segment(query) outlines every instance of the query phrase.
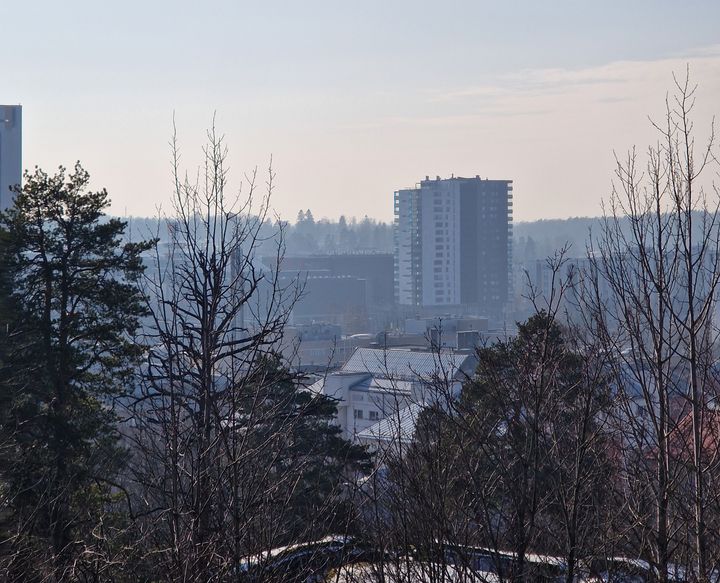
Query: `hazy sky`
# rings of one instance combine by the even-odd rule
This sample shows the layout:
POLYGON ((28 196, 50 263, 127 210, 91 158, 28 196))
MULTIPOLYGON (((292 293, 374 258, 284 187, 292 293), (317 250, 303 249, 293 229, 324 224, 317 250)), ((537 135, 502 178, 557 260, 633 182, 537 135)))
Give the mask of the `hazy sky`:
POLYGON ((697 117, 701 128, 720 110, 720 5, 717 0, 550 1, 450 1, 392 0, 275 2, 126 0, 122 2, 1 0, 0 102, 24 104, 24 165, 50 168, 80 159, 98 186, 108 187, 117 214, 151 215, 170 198, 169 140, 175 112, 184 159, 190 171, 196 167, 204 130, 216 111, 218 125, 227 137, 234 184, 255 166, 265 167, 272 153, 277 177, 274 206, 284 218, 294 218, 299 208, 311 208, 315 216, 366 215, 386 220, 392 217, 392 192, 430 175, 476 175, 515 180, 515 220, 599 214, 599 202, 609 191, 613 168, 613 150, 624 152, 634 144, 644 148, 654 140, 647 117, 661 115, 674 70, 682 74, 688 62, 699 87, 697 117))

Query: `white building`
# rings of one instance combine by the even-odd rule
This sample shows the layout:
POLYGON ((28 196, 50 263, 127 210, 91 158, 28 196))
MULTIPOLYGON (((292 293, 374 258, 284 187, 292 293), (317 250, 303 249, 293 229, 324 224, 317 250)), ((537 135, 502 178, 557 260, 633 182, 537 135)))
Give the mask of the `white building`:
POLYGON ((18 105, 0 105, 0 210, 5 210, 12 204, 13 194, 9 189, 13 186, 21 184, 22 178, 22 107, 18 105))
POLYGON ((512 199, 512 181, 476 178, 424 179, 416 188, 399 190, 394 193, 395 233, 395 287, 396 299, 401 306, 431 307, 438 306, 467 306, 484 314, 499 315, 503 310, 508 299, 509 291, 511 257, 512 199))
POLYGON ((405 439, 411 438, 417 413, 425 406, 451 395, 458 395, 464 380, 474 373, 477 358, 471 352, 398 349, 358 348, 340 370, 313 384, 310 389, 337 400, 337 422, 346 438, 374 445, 398 437, 405 439))

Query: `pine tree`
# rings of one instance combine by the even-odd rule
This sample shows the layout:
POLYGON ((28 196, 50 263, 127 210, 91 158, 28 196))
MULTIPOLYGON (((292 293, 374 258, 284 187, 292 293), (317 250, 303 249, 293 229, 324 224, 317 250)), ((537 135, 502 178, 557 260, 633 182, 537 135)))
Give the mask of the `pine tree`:
POLYGON ((151 243, 121 243, 126 223, 103 215, 110 202, 106 191, 88 192, 89 174, 77 163, 71 173, 61 166, 55 176, 38 169, 25 175, 25 187, 16 190, 15 205, 0 216, 0 268, 14 313, 6 315, 5 367, 0 378, 4 409, 0 427, 6 447, 0 450, 3 483, 12 516, 16 548, 32 544, 37 556, 48 560, 46 567, 56 579, 71 577, 69 564, 78 565, 77 557, 99 520, 98 514, 107 503, 112 491, 110 485, 124 457, 115 432, 116 419, 110 403, 131 391, 134 366, 143 348, 132 340, 145 309, 136 283, 143 270, 141 256, 151 243))
POLYGON ((302 387, 302 380, 284 366, 280 356, 271 353, 263 358, 254 375, 248 379, 246 391, 248 397, 243 418, 253 420, 243 429, 249 439, 262 446, 254 463, 271 470, 266 474, 269 483, 265 494, 273 492, 272 497, 284 501, 271 511, 277 513, 274 519, 282 532, 283 543, 288 543, 308 536, 309 530, 315 538, 335 532, 344 532, 348 527, 348 506, 340 502, 342 485, 355 473, 368 473, 371 468, 371 456, 364 446, 354 444, 342 437, 342 431, 335 422, 337 410, 335 400, 302 387), (262 402, 259 408, 253 403, 262 402))
POLYGON ((462 390, 462 409, 474 428, 470 437, 477 446, 480 460, 473 462, 489 480, 481 482, 478 498, 500 526, 498 540, 516 553, 518 573, 524 572, 525 555, 531 549, 560 554, 567 560, 571 575, 579 555, 596 542, 586 527, 598 524, 604 511, 606 482, 611 470, 605 455, 608 447, 607 435, 600 427, 608 402, 608 386, 591 350, 580 352, 568 340, 568 331, 560 326, 551 314, 541 310, 519 326, 516 338, 479 349, 477 374, 462 390), (493 468, 502 468, 502 472, 494 473, 493 468))

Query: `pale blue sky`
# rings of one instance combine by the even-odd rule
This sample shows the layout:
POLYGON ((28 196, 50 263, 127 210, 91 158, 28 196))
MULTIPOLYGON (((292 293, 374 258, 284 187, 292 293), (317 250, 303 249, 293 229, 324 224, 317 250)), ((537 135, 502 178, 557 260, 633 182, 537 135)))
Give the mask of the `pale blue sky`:
POLYGON ((720 1, 516 2, 327 1, 285 2, 41 1, 0 1, 3 26, 0 102, 24 104, 25 164, 52 167, 80 159, 93 176, 95 185, 109 187, 115 212, 145 215, 169 200, 169 140, 174 110, 188 166, 195 165, 203 130, 215 110, 230 147, 233 172, 237 178, 273 155, 278 176, 274 205, 284 217, 293 218, 299 208, 311 208, 316 216, 367 215, 389 220, 394 189, 410 185, 427 174, 481 175, 515 180, 515 217, 521 220, 599 213, 599 200, 608 193, 612 171, 612 152, 653 139, 645 116, 659 114, 674 71, 690 63, 700 89, 699 124, 720 107, 720 1))

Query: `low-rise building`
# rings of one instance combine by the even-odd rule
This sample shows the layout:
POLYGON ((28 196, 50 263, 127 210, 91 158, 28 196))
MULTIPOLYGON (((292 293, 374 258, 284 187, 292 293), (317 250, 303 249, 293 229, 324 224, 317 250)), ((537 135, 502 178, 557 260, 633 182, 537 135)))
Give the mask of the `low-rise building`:
POLYGON ((337 422, 346 438, 378 447, 396 437, 403 440, 411 439, 418 413, 426 406, 459 395, 463 381, 473 374, 477 363, 474 352, 470 351, 358 348, 340 369, 313 384, 310 389, 337 400, 337 422))

